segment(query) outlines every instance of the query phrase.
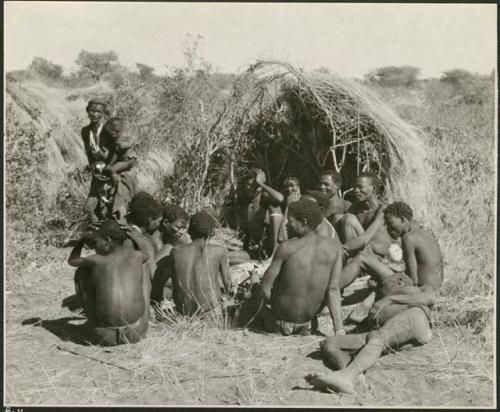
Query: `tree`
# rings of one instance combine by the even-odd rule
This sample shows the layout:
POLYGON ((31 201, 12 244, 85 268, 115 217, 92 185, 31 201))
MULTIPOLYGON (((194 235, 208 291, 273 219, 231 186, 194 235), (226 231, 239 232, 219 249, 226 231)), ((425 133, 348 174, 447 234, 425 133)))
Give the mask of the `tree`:
POLYGON ((144 80, 149 79, 153 76, 154 68, 150 66, 140 63, 136 63, 136 66, 139 71, 140 78, 144 80))
POLYGON ((92 79, 96 82, 100 81, 103 76, 112 72, 118 65, 118 57, 115 52, 111 51, 105 52, 90 52, 83 50, 78 55, 76 63, 80 67, 80 71, 85 74, 90 75, 92 79))
POLYGON ((417 78, 420 70, 418 68, 411 66, 388 66, 372 70, 367 74, 365 76, 365 80, 379 84, 383 86, 401 86, 408 87, 412 86, 417 82, 417 78))
POLYGON ((29 66, 28 70, 38 74, 46 78, 53 79, 58 79, 61 77, 63 70, 62 66, 53 63, 43 58, 39 57, 35 57, 29 66))

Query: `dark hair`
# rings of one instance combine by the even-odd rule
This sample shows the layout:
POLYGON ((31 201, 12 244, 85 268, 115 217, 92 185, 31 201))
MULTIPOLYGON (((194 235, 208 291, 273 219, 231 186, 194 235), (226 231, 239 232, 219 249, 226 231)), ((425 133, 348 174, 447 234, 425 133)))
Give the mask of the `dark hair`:
POLYGON ((322 210, 324 210, 328 207, 329 203, 329 196, 324 193, 318 190, 307 190, 305 194, 307 196, 314 198, 322 210))
POLYGON ((153 196, 146 192, 142 191, 135 194, 131 200, 129 204, 129 214, 134 223, 140 226, 143 226, 147 224, 149 219, 156 219, 162 216, 162 210, 161 205, 157 202, 153 196))
POLYGON ((87 105, 86 108, 86 112, 88 113, 90 109, 91 106, 95 105, 99 105, 103 107, 103 111, 107 114, 108 103, 103 99, 98 98, 94 98, 94 99, 89 100, 87 105))
POLYGON ((369 172, 362 172, 356 176, 356 180, 358 178, 369 178, 371 181, 377 193, 380 188, 381 184, 381 182, 379 178, 375 173, 369 172))
POLYGON ((193 240, 196 239, 202 238, 206 239, 212 236, 217 223, 215 219, 206 211, 201 211, 191 216, 190 221, 190 225, 188 231, 193 240))
POLYGON ((175 204, 169 203, 164 206, 163 211, 162 218, 167 221, 171 223, 178 219, 189 221, 189 216, 187 212, 182 208, 175 204))
POLYGON ((295 181, 300 188, 300 179, 297 177, 293 175, 286 175, 282 182, 282 186, 284 185, 285 181, 290 180, 295 181))
POLYGON ((118 222, 114 220, 110 219, 105 219, 101 224, 98 230, 93 234, 92 239, 94 240, 98 237, 105 238, 109 238, 114 241, 121 244, 127 237, 126 233, 121 228, 118 222))
POLYGON ((331 176, 334 183, 336 183, 339 188, 343 185, 343 179, 340 173, 332 169, 327 169, 329 170, 324 170, 321 172, 321 176, 327 175, 331 176))
POLYGON ((304 224, 307 220, 307 224, 311 229, 315 230, 321 222, 323 218, 323 214, 318 203, 315 201, 305 198, 300 198, 299 200, 291 203, 288 208, 288 215, 293 217, 304 224))
POLYGON ((400 201, 396 201, 386 207, 384 211, 384 215, 390 215, 401 218, 406 218, 410 222, 413 218, 413 212, 411 208, 408 204, 405 203, 400 201))

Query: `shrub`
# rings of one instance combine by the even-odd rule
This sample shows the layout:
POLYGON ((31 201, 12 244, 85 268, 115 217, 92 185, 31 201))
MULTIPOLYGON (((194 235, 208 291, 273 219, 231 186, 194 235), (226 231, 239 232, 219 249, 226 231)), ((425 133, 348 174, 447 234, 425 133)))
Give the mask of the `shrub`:
POLYGON ((47 60, 40 57, 35 57, 29 67, 28 66, 28 71, 35 73, 44 78, 49 79, 56 80, 60 78, 62 74, 63 70, 62 66, 53 63, 47 60))
POLYGON ((384 67, 372 70, 364 76, 366 81, 379 84, 382 86, 400 86, 409 87, 415 85, 420 71, 418 68, 411 66, 403 66, 399 67, 393 66, 384 67))
POLYGON ((441 78, 441 82, 449 86, 453 95, 459 103, 472 104, 482 104, 493 96, 494 92, 494 77, 490 76, 483 76, 461 69, 454 69, 443 73, 441 78))

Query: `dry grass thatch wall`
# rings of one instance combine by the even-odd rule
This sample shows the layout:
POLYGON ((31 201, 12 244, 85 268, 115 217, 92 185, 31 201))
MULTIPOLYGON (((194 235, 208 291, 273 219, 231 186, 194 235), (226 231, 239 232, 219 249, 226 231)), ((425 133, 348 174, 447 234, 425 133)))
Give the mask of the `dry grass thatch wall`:
POLYGON ((223 172, 229 177, 231 169, 238 177, 245 168, 257 166, 265 170, 272 185, 279 186, 286 175, 290 173, 298 176, 306 188, 316 184, 319 171, 325 167, 337 169, 344 177, 345 183, 343 189, 347 190, 352 185, 354 176, 361 171, 371 171, 377 173, 383 182, 383 195, 388 201, 404 200, 413 207, 416 217, 429 220, 433 202, 432 171, 428 158, 425 137, 420 131, 403 121, 376 96, 360 83, 343 79, 331 74, 308 74, 286 63, 269 61, 255 63, 237 79, 224 116, 218 127, 220 151, 224 152, 230 163, 223 172))

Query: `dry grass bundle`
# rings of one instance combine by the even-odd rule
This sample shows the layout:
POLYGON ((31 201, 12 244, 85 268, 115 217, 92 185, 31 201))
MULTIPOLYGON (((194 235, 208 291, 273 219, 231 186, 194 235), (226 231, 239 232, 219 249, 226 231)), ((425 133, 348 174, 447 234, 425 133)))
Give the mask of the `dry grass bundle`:
POLYGON ((374 171, 382 180, 386 199, 403 199, 414 207, 417 216, 428 218, 432 192, 431 168, 428 161, 423 134, 402 120, 375 95, 359 83, 343 79, 334 75, 308 74, 288 64, 275 61, 262 61, 253 65, 237 79, 227 106, 228 110, 217 127, 218 147, 216 154, 225 153, 225 168, 212 157, 211 169, 223 174, 234 184, 233 170, 237 177, 246 167, 256 166, 265 170, 272 185, 278 185, 287 174, 297 175, 305 186, 312 186, 316 184, 320 170, 326 167, 340 171, 346 180, 344 190, 352 185, 354 176, 361 171, 374 171))

